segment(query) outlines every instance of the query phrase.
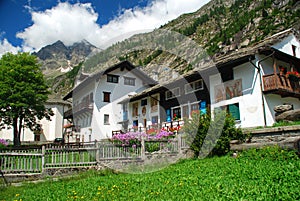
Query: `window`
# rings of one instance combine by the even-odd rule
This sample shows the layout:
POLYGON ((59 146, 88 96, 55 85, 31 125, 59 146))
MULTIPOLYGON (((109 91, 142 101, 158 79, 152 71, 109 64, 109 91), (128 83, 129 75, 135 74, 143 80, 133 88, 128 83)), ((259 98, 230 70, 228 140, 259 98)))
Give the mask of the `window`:
POLYGON ((133 102, 132 109, 132 116, 134 117, 138 116, 138 102, 134 103, 133 102))
POLYGON ((138 127, 138 120, 134 120, 133 122, 133 126, 136 127, 138 127))
POLYGON ((158 96, 153 96, 155 97, 151 97, 151 102, 150 100, 151 108, 151 112, 153 113, 158 111, 158 96))
POLYGON ((125 77, 124 78, 124 85, 136 86, 135 85, 135 78, 125 77))
POLYGON ((90 103, 94 103, 93 97, 93 93, 90 93, 89 97, 89 101, 90 103))
POLYGON ((118 83, 119 76, 115 75, 112 75, 108 74, 107 77, 107 82, 116 83, 118 83))
POLYGON ((292 45, 292 48, 293 56, 296 57, 296 46, 294 45, 292 45))
POLYGON ((106 102, 110 102, 110 94, 112 93, 108 92, 103 92, 103 101, 106 102))
POLYGON ((123 106, 123 121, 129 120, 128 119, 128 105, 127 104, 129 103, 124 103, 123 106))
POLYGON ((108 114, 104 114, 104 123, 105 125, 109 125, 109 115, 108 114))
POLYGON ((240 114, 239 107, 239 103, 234 103, 236 104, 231 104, 222 106, 214 109, 214 113, 215 113, 221 110, 226 110, 227 113, 231 114, 232 117, 236 120, 240 120, 240 114))
POLYGON ((34 137, 34 141, 40 141, 40 134, 35 134, 34 137))
POLYGON ((143 106, 147 105, 147 99, 143 99, 142 101, 141 99, 141 106, 143 106))
POLYGON ((228 105, 227 110, 232 116, 235 120, 240 120, 240 117, 239 104, 237 103, 233 104, 228 105))
POLYGON ((199 103, 193 103, 195 104, 191 104, 191 112, 195 112, 199 111, 200 108, 199 103))
POLYGON ((181 118, 181 111, 180 107, 176 107, 178 108, 173 108, 172 110, 173 120, 178 120, 176 119, 181 118))
POLYGON ((185 93, 188 94, 186 93, 191 93, 198 90, 202 90, 203 88, 203 80, 201 79, 202 80, 198 80, 194 82, 192 82, 190 83, 185 85, 185 93))
POLYGON ((189 109, 188 105, 184 105, 182 108, 182 116, 186 118, 190 117, 189 116, 189 109))
POLYGON ((152 124, 157 124, 158 122, 158 116, 153 116, 151 120, 152 124))
POLYGON ((166 92, 166 100, 177 97, 180 95, 180 88, 178 87, 179 88, 175 88, 166 92))
POLYGON ((221 74, 222 81, 224 82, 229 81, 234 79, 233 72, 233 70, 230 70, 226 68, 221 70, 220 68, 219 70, 221 74))

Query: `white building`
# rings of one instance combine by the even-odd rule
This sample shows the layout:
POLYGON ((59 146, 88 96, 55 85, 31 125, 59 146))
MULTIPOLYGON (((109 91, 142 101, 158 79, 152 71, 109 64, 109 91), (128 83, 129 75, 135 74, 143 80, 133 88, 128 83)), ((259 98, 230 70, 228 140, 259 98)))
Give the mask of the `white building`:
MULTIPOLYGON (((20 138, 21 142, 52 142, 57 138, 62 138, 64 129, 63 127, 65 123, 64 116, 64 112, 68 110, 71 106, 71 104, 65 101, 58 100, 54 100, 50 99, 51 100, 48 100, 45 106, 53 111, 54 115, 52 116, 51 117, 51 121, 50 121, 46 119, 38 120, 38 124, 40 124, 42 129, 41 133, 34 132, 29 129, 25 128, 20 131, 20 138)), ((5 139, 12 141, 13 141, 13 130, 12 128, 10 129, 4 129, 0 130, 0 138, 5 139)))
POLYGON ((181 118, 184 117, 190 117, 192 111, 206 112, 206 107, 210 108, 213 116, 215 110, 222 109, 226 109, 236 120, 236 125, 244 128, 249 127, 270 126, 275 123, 275 111, 273 110, 275 106, 287 103, 292 104, 295 109, 300 109, 300 90, 299 81, 295 82, 286 77, 288 71, 300 72, 300 44, 294 33, 293 28, 274 35, 252 46, 238 50, 216 58, 215 66, 204 66, 199 75, 197 71, 193 72, 189 72, 183 76, 183 81, 175 79, 163 85, 157 85, 140 93, 135 95, 126 101, 120 102, 124 109, 124 119, 127 123, 123 130, 134 127, 143 128, 148 128, 158 123, 161 127, 166 122, 171 122, 174 116, 181 118), (285 73, 280 72, 279 66, 285 67, 285 73), (192 87, 187 92, 186 86, 192 87), (201 80, 209 80, 206 84, 201 80), (208 77, 203 77, 200 75, 208 75, 208 77), (219 73, 216 75, 216 67, 219 73))
POLYGON ((156 82, 126 60, 105 70, 85 77, 69 94, 64 97, 64 101, 72 97, 73 101, 73 111, 72 113, 73 123, 78 129, 78 134, 80 135, 81 141, 91 141, 103 139, 111 137, 113 131, 122 129, 122 125, 119 123, 123 121, 122 105, 118 104, 121 100, 128 98, 128 95, 137 93, 149 87, 154 86, 156 82))
POLYGON ((288 78, 287 72, 300 71, 300 44, 292 28, 283 32, 274 35, 257 44, 216 58, 215 66, 210 68, 206 66, 201 70, 184 75, 184 83, 179 80, 171 81, 165 85, 158 85, 149 77, 128 62, 122 62, 103 71, 89 76, 84 76, 80 83, 64 99, 73 98, 73 124, 81 129, 79 133, 82 141, 92 141, 110 137, 113 131, 121 130, 125 131, 133 127, 147 128, 157 124, 161 126, 166 122, 170 122, 175 116, 180 118, 187 117, 194 111, 206 112, 208 107, 213 115, 215 110, 224 108, 235 117, 237 125, 244 128, 248 127, 269 126, 275 123, 275 117, 274 106, 286 103, 292 104, 295 109, 300 109, 300 90, 299 81, 295 82, 288 78), (279 66, 284 67, 286 72, 280 72, 279 66), (215 75, 215 67, 217 67, 219 73, 215 75), (201 77, 205 74, 209 77, 201 77), (203 80, 209 80, 205 84, 203 80))
POLYGON ((237 125, 244 127, 272 126, 275 122, 275 117, 274 106, 280 105, 286 103, 292 104, 295 109, 300 109, 300 92, 299 81, 294 82, 288 78, 286 72, 291 71, 295 71, 300 72, 300 44, 294 33, 294 29, 290 29, 274 35, 266 39, 253 47, 242 49, 235 53, 217 60, 217 66, 219 70, 219 74, 210 76, 210 89, 212 114, 217 108, 227 108, 237 120, 237 125), (285 68, 285 72, 280 72, 281 67, 285 68))

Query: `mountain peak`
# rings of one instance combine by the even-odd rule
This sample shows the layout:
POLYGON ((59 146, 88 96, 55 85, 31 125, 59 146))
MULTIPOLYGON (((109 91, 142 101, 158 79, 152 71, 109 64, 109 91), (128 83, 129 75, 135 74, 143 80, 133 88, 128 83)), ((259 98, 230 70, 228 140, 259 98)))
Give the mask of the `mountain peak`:
POLYGON ((66 46, 61 40, 59 40, 54 43, 46 46, 42 48, 37 52, 32 54, 37 56, 42 64, 42 69, 45 75, 46 74, 50 74, 55 71, 59 70, 62 72, 67 72, 69 68, 70 69, 77 65, 81 62, 85 60, 85 58, 97 49, 97 48, 86 40, 83 40, 79 42, 77 42, 70 46, 66 46))

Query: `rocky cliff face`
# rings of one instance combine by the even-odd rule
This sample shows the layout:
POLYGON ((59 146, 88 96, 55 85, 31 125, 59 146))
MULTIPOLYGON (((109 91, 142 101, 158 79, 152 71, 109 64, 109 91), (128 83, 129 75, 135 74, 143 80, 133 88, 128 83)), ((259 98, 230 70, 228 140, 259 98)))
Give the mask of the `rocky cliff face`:
POLYGON ((37 52, 32 54, 37 56, 42 65, 43 73, 47 76, 51 76, 52 73, 63 72, 67 72, 73 69, 73 67, 84 61, 88 55, 95 53, 98 49, 87 41, 83 41, 75 43, 71 46, 66 46, 60 41, 58 41, 53 44, 45 46, 37 52))
POLYGON ((85 40, 74 44, 70 46, 66 46, 60 41, 55 42, 54 44, 48 45, 43 48, 37 52, 32 53, 37 56, 39 61, 41 64, 41 68, 44 74, 48 84, 52 90, 51 98, 55 98, 60 99, 64 95, 70 90, 72 89, 75 78, 80 69, 82 64, 87 57, 101 51, 96 47, 85 40))
POLYGON ((297 0, 232 0, 228 1, 220 0, 213 0, 194 13, 184 15, 176 19, 162 27, 168 29, 176 31, 191 38, 204 48, 205 48, 210 55, 216 56, 230 52, 242 47, 248 46, 276 33, 295 25, 299 24, 300 14, 300 2, 297 0))
MULTIPOLYGON (((167 29, 181 34, 196 42, 205 52, 213 58, 236 51, 241 48, 252 45, 274 34, 287 29, 293 27, 299 30, 300 10, 300 1, 296 0, 212 0, 194 13, 185 14, 161 27, 160 29, 167 29)), ((124 55, 111 56, 110 63, 116 62, 119 60, 128 60, 135 65, 142 66, 142 69, 150 74, 153 72, 163 75, 158 79, 162 79, 166 76, 162 73, 166 66, 173 70, 174 69, 181 74, 190 70, 191 68, 188 63, 181 58, 163 51, 146 49, 129 52, 124 51, 124 55)), ((85 71, 91 73, 106 67, 99 59, 105 55, 115 51, 120 47, 120 43, 109 48, 90 60, 84 64, 85 71)), ((126 40, 122 43, 126 46, 131 47, 135 43, 134 39, 130 46, 126 40)))

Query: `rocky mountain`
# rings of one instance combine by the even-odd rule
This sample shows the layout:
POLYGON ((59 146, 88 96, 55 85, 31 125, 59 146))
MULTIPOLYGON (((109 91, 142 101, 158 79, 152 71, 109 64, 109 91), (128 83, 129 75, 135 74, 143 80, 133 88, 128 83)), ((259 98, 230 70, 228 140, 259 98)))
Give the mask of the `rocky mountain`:
POLYGON ((51 88, 52 92, 51 98, 59 98, 70 90, 72 89, 75 77, 79 71, 82 64, 87 57, 95 54, 100 51, 99 49, 85 40, 75 43, 70 46, 66 46, 63 42, 59 41, 41 48, 38 52, 35 52, 32 54, 36 55, 38 59, 41 64, 41 68, 44 74, 48 84, 51 88))
POLYGON ((32 53, 37 56, 42 65, 42 69, 44 74, 50 77, 52 73, 57 74, 57 72, 67 72, 73 69, 73 67, 84 61, 86 57, 98 51, 98 48, 88 42, 85 40, 74 44, 70 46, 65 46, 62 41, 58 41, 50 45, 41 48, 38 52, 32 53))
POLYGON ((300 14, 300 4, 299 0, 231 0, 227 1, 219 0, 213 0, 203 7, 194 13, 184 15, 176 19, 162 27, 168 29, 176 31, 193 39, 194 40, 207 50, 210 55, 218 56, 220 54, 225 54, 236 49, 250 45, 276 33, 291 27, 295 25, 299 24, 300 14))
MULTIPOLYGON (((202 48, 210 57, 215 58, 254 44, 271 35, 289 28, 293 27, 299 30, 300 10, 300 0, 212 0, 194 13, 185 14, 162 26, 157 30, 167 30, 178 33, 184 37, 191 39, 202 48)), ((128 60, 135 65, 138 66, 148 74, 159 79, 170 79, 165 75, 170 75, 170 69, 174 70, 180 74, 187 72, 191 69, 191 65, 187 61, 175 54, 155 48, 151 48, 151 44, 139 48, 139 40, 149 37, 147 35, 139 34, 116 44, 98 53, 86 60, 83 64, 83 71, 87 73, 92 73, 106 68, 111 65, 124 60, 128 60)), ((72 63, 77 59, 72 59, 73 55, 70 47, 66 48, 61 42, 56 42, 48 51, 38 54, 40 58, 46 58, 43 62, 43 69, 46 74, 52 70, 55 69, 68 67, 68 62, 72 63), (50 50, 60 49, 56 54, 50 50)), ((74 69, 71 74, 69 81, 62 80, 59 82, 52 77, 52 82, 55 83, 54 91, 60 94, 64 94, 70 86, 64 87, 65 83, 71 83, 70 79, 72 78, 78 69, 74 69), (60 83, 58 88, 56 83, 60 83)), ((172 45, 175 41, 169 41, 165 40, 166 45, 172 45)), ((150 43, 154 42, 150 40, 150 43)))
MULTIPOLYGON (((187 37, 197 43, 211 58, 215 58, 254 44, 271 35, 289 28, 293 27, 299 30, 300 10, 300 0, 212 0, 194 13, 185 14, 174 20, 160 27, 160 30, 169 30, 180 34, 184 37, 187 37)), ((84 71, 91 73, 103 68, 107 68, 107 64, 112 64, 126 59, 135 65, 142 66, 143 70, 151 75, 158 74, 160 79, 166 78, 164 73, 166 65, 181 74, 190 70, 191 66, 183 59, 173 54, 157 49, 153 49, 146 47, 145 49, 137 48, 135 49, 131 46, 139 45, 133 37, 138 37, 143 40, 143 33, 139 36, 135 36, 120 43, 114 45, 91 58, 84 63, 84 71), (112 55, 119 50, 124 52, 118 55, 112 55), (134 50, 129 53, 124 47, 134 50)), ((149 47, 151 46, 152 41, 149 41, 149 47)))

